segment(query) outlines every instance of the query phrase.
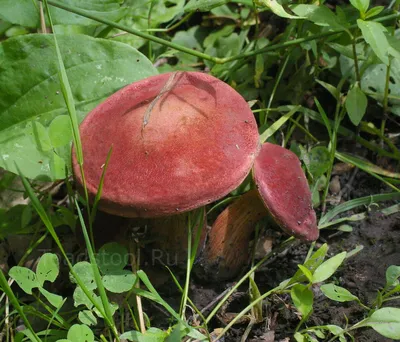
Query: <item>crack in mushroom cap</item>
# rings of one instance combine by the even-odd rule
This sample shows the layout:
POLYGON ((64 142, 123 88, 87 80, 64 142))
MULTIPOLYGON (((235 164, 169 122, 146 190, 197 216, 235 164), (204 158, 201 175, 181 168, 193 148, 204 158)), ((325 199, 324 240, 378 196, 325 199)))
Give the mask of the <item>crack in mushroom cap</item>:
POLYGON ((308 183, 298 158, 293 152, 274 144, 268 143, 264 143, 261 148, 260 152, 256 159, 253 169, 253 176, 257 186, 260 195, 265 205, 274 219, 282 229, 289 234, 306 241, 313 241, 317 239, 319 235, 319 231, 317 225, 316 215, 312 205, 311 194, 308 183))
MULTIPOLYGON (((80 127, 81 138, 84 156, 84 169, 89 196, 93 199, 96 193, 108 152, 112 146, 112 153, 106 172, 100 205, 100 209, 109 213, 129 217, 152 217, 169 215, 194 209, 224 196, 237 187, 244 179, 249 172, 260 147, 256 121, 247 103, 235 90, 225 83, 209 75, 196 72, 179 72, 174 75, 170 73, 155 76, 131 84, 114 94, 88 114, 80 127), (169 89, 164 88, 170 83, 169 89)), ((72 156, 73 168, 78 187, 82 188, 82 179, 74 150, 72 156)))

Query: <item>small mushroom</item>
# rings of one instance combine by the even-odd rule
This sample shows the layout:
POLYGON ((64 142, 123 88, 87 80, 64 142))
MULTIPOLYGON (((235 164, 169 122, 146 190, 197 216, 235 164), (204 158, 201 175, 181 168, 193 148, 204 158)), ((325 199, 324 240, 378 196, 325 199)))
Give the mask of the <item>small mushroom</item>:
POLYGON ((313 241, 317 239, 319 235, 319 231, 317 225, 316 215, 312 205, 312 197, 307 180, 301 166, 300 160, 294 153, 277 145, 269 143, 264 143, 253 167, 253 176, 260 195, 267 209, 277 224, 286 232, 304 241, 313 241))
MULTIPOLYGON (((177 72, 154 76, 127 86, 111 96, 88 114, 82 123, 80 129, 84 158, 84 170, 87 189, 91 200, 95 197, 107 155, 111 147, 113 148, 105 176, 99 209, 118 216, 155 218, 174 215, 192 210, 208 204, 224 196, 240 185, 249 172, 260 147, 257 126, 253 115, 246 101, 232 88, 225 83, 207 74, 195 72, 177 72)), ((78 188, 82 191, 83 182, 74 149, 72 155, 73 170, 78 188)), ((159 231, 166 228, 165 225, 154 224, 159 231)))
POLYGON ((276 223, 286 232, 304 241, 315 241, 319 235, 315 212, 312 206, 311 193, 299 160, 294 153, 277 145, 269 143, 264 143, 253 167, 253 177, 258 190, 251 190, 240 197, 237 201, 230 205, 218 216, 211 229, 206 248, 202 257, 202 263, 207 274, 216 279, 224 279, 231 278, 238 274, 249 259, 249 244, 256 222, 269 214, 276 223))

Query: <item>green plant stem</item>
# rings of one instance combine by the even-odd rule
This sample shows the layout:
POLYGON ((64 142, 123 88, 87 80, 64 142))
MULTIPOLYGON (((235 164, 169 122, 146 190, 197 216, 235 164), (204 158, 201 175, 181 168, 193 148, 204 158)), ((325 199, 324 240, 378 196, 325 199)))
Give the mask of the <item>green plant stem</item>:
MULTIPOLYGON (((151 1, 148 13, 147 21, 147 25, 148 29, 146 30, 150 29, 151 25, 151 15, 154 4, 154 0, 151 0, 151 1)), ((152 43, 149 39, 148 44, 148 57, 150 60, 150 61, 154 62, 153 56, 152 43)))
POLYGON ((359 85, 361 88, 361 80, 359 68, 358 63, 358 58, 356 48, 356 42, 354 36, 352 39, 352 48, 354 60, 354 64, 355 68, 356 78, 359 85))
MULTIPOLYGON (((384 137, 386 123, 387 119, 387 116, 389 112, 389 105, 388 107, 390 77, 392 58, 389 58, 389 62, 386 69, 386 74, 385 85, 383 102, 383 114, 384 116, 381 123, 381 133, 384 137)), ((395 20, 394 23, 394 27, 392 33, 393 38, 395 35, 397 24, 397 20, 395 20)), ((396 1, 395 11, 398 12, 399 6, 398 1, 396 1)))
POLYGON ((353 330, 363 327, 363 325, 368 319, 367 317, 359 322, 348 328, 344 329, 343 330, 340 335, 336 335, 332 337, 332 338, 328 340, 328 342, 332 342, 333 341, 341 335, 347 334, 348 333, 353 330))
MULTIPOLYGON (((67 4, 52 0, 47 1, 51 5, 96 21, 132 34, 140 37, 160 44, 182 52, 208 60, 217 64, 222 64, 247 57, 254 56, 258 54, 277 50, 286 48, 290 46, 298 45, 305 42, 342 33, 348 29, 357 28, 356 23, 348 28, 344 28, 340 30, 329 31, 318 34, 312 35, 308 37, 300 38, 278 44, 271 45, 264 48, 246 52, 235 56, 224 58, 213 57, 204 53, 179 45, 149 34, 136 30, 89 13, 86 11, 74 6, 67 5, 67 4)), ((400 17, 400 13, 396 13, 373 20, 376 22, 381 22, 394 19, 400 17)))
POLYGON ((368 311, 372 311, 370 310, 372 309, 362 303, 359 299, 357 302, 362 308, 363 308, 368 311))
POLYGON ((400 299, 400 296, 393 296, 395 297, 391 297, 383 300, 382 302, 388 302, 386 301, 396 300, 400 299))
POLYGON ((323 195, 321 200, 322 204, 322 213, 324 213, 326 209, 326 199, 328 194, 329 188, 329 184, 333 168, 333 164, 334 162, 337 144, 337 137, 341 121, 346 113, 346 109, 345 106, 342 106, 341 99, 341 90, 350 72, 350 69, 346 74, 339 82, 337 89, 336 107, 335 112, 334 123, 332 132, 331 136, 330 149, 330 164, 326 174, 327 180, 327 184, 324 190, 323 195))
POLYGON ((259 297, 250 304, 239 313, 238 313, 232 321, 224 328, 214 341, 218 341, 234 324, 250 310, 258 303, 268 297, 272 294, 280 291, 280 287, 279 286, 270 290, 259 297))
POLYGON ((384 96, 382 104, 383 106, 383 118, 381 122, 381 135, 384 136, 386 123, 387 119, 387 116, 389 112, 388 102, 389 96, 388 98, 389 93, 390 75, 392 58, 389 58, 389 62, 386 68, 385 87, 384 92, 384 96))
MULTIPOLYGON (((279 71, 278 76, 276 79, 273 89, 269 98, 269 100, 267 106, 267 112, 270 108, 272 103, 277 89, 282 77, 284 72, 286 69, 287 64, 290 58, 291 52, 289 52, 286 57, 286 58, 279 71)), ((263 124, 266 124, 268 116, 265 116, 263 124)))
POLYGON ((386 137, 382 131, 373 126, 365 124, 362 122, 360 126, 360 130, 371 134, 376 135, 383 141, 384 141, 393 152, 393 154, 400 158, 400 152, 394 143, 387 137, 386 137))
POLYGON ((189 19, 195 12, 191 12, 186 15, 180 20, 176 23, 166 28, 160 29, 148 29, 145 31, 150 32, 167 32, 171 31, 175 29, 181 25, 189 19))
POLYGON ((400 292, 400 289, 397 287, 395 287, 395 288, 390 291, 389 291, 384 295, 382 297, 383 300, 385 300, 393 294, 398 293, 400 292))
POLYGON ((50 307, 45 303, 33 292, 32 294, 33 296, 44 309, 46 310, 57 319, 57 321, 53 321, 53 324, 57 325, 57 326, 65 329, 68 330, 71 325, 58 314, 50 307))
POLYGON ((190 277, 193 266, 197 253, 199 243, 204 226, 204 222, 205 208, 201 207, 199 211, 191 211, 188 216, 188 240, 187 265, 185 285, 183 290, 183 294, 182 299, 180 310, 180 315, 182 320, 185 320, 185 315, 186 307, 188 299, 188 294, 190 282, 190 277), (194 244, 192 238, 192 230, 197 226, 194 244))
POLYGON ((305 259, 303 263, 304 264, 308 261, 310 257, 311 257, 315 247, 316 242, 314 240, 311 244, 305 259))
POLYGON ((192 226, 191 213, 189 213, 188 218, 188 223, 187 232, 188 236, 187 241, 188 246, 187 261, 186 277, 184 287, 182 299, 180 309, 180 315, 182 320, 185 320, 186 305, 187 303, 188 294, 190 282, 191 265, 192 245, 192 226))
POLYGON ((102 282, 100 273, 95 257, 94 252, 91 245, 89 240, 89 236, 87 232, 83 217, 80 210, 77 200, 75 200, 75 203, 79 218, 81 223, 83 235, 85 240, 86 245, 89 258, 92 268, 98 291, 100 296, 104 311, 109 323, 109 327, 112 331, 117 341, 119 341, 119 335, 115 325, 111 311, 110 305, 104 286, 102 282))
MULTIPOLYGON (((307 129, 296 120, 295 120, 292 118, 288 119, 298 128, 306 134, 309 138, 315 142, 318 142, 318 139, 311 134, 307 129)), ((288 141, 288 138, 285 140, 288 141)))

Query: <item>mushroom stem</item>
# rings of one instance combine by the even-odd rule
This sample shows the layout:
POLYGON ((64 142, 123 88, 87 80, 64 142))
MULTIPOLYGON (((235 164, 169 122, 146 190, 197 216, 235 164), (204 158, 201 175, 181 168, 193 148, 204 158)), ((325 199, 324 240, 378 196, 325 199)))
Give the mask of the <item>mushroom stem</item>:
MULTIPOLYGON (((151 251, 151 260, 152 264, 161 263, 170 266, 178 266, 185 267, 187 258, 188 248, 188 217, 194 212, 189 212, 166 217, 150 219, 148 228, 149 230, 149 235, 152 240, 150 245, 151 251)), ((206 235, 206 221, 205 217, 206 213, 204 208, 200 208, 201 211, 204 216, 201 231, 197 253, 199 253, 203 247, 206 235)), ((199 229, 199 223, 192 226, 192 249, 195 242, 198 229, 199 229)))
POLYGON ((202 264, 207 275, 219 280, 231 278, 237 275, 249 260, 249 243, 255 227, 255 223, 269 214, 267 210, 259 197, 257 190, 250 190, 230 205, 218 216, 211 229, 202 259, 202 264))

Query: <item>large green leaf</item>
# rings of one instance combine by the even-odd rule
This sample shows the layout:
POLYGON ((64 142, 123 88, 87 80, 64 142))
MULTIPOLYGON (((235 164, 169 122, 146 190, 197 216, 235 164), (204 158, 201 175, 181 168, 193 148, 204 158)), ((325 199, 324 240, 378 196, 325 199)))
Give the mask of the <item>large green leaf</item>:
POLYGON ((313 275, 313 284, 317 283, 322 282, 331 277, 342 263, 346 257, 347 253, 346 252, 342 252, 327 260, 322 263, 315 271, 313 275))
POLYGON ((388 53, 389 45, 388 41, 385 35, 386 29, 381 23, 370 21, 365 21, 358 18, 357 23, 361 30, 363 37, 370 46, 377 56, 384 64, 388 65, 389 63, 388 53))
POLYGON ((31 270, 25 267, 17 266, 15 266, 11 268, 9 272, 9 276, 13 279, 14 279, 24 292, 28 294, 32 294, 32 289, 40 286, 40 284, 35 273, 31 270))
MULTIPOLYGON (((12 23, 28 27, 39 27, 40 23, 39 16, 39 5, 37 0, 0 0, 0 18, 12 23)), ((101 1, 95 0, 87 0, 83 1, 79 0, 58 0, 61 2, 84 10, 89 14, 113 21, 119 21, 127 12, 127 8, 121 7, 119 0, 105 0, 101 1)), ((55 24, 82 25, 100 25, 100 23, 82 16, 55 7, 51 7, 50 11, 52 15, 55 24)))
POLYGON ((76 342, 94 342, 94 335, 92 331, 88 326, 84 325, 75 324, 69 329, 68 336, 67 334, 68 340, 76 342))
POLYGON ((357 83, 348 93, 345 101, 345 105, 350 119, 352 123, 356 126, 358 126, 362 119, 365 113, 367 108, 368 102, 367 98, 363 91, 359 87, 357 83))
POLYGON ((369 7, 369 0, 350 0, 350 3, 362 13, 366 13, 369 7))
POLYGON ((259 6, 265 6, 270 9, 273 13, 283 18, 294 19, 302 19, 302 17, 300 17, 294 16, 288 13, 282 5, 278 1, 274 0, 255 0, 255 4, 259 6))
MULTIPOLYGON (((361 84, 363 91, 381 103, 383 103, 385 90, 387 66, 383 64, 376 64, 368 67, 363 74, 361 81, 361 84)), ((400 115, 400 59, 392 59, 390 67, 389 92, 389 97, 388 101, 390 106, 389 108, 393 114, 400 115)))
POLYGON ((303 17, 311 21, 317 25, 322 26, 327 26, 333 29, 344 29, 334 12, 330 10, 327 6, 321 5, 320 6, 314 5, 298 4, 300 5, 294 5, 290 7, 293 12, 300 17, 303 17))
POLYGON ((388 338, 397 340, 400 339, 400 308, 386 307, 380 309, 376 311, 368 318, 364 324, 372 327, 376 331, 382 335, 388 338))
POLYGON ((31 0, 21 0, 17 1, 13 0, 0 0, 0 19, 4 20, 11 23, 20 25, 28 27, 37 27, 39 24, 39 12, 38 7, 35 6, 35 2, 31 0))
POLYGON ((228 0, 189 0, 189 2, 185 5, 184 9, 186 12, 195 11, 201 11, 203 12, 208 11, 214 8, 222 5, 228 2, 228 0))
MULTIPOLYGON (((57 133, 63 120, 58 117, 67 113, 59 82, 57 61, 54 48, 54 38, 50 35, 35 34, 11 38, 0 44, 0 151, 0 167, 16 173, 14 162, 18 165, 26 177, 52 180, 64 177, 70 162, 70 144, 60 137, 69 132, 70 127, 61 127, 62 133, 57 133)), ((135 49, 122 43, 88 37, 83 35, 60 35, 58 39, 80 120, 100 102, 119 89, 130 83, 158 73, 149 60, 135 49)))
MULTIPOLYGON (((63 3, 85 10, 88 14, 112 21, 118 21, 125 15, 128 13, 128 8, 120 6, 121 1, 117 0, 105 0, 101 1, 97 0, 62 0, 63 3)), ((50 11, 54 24, 75 25, 100 25, 100 23, 88 18, 54 7, 50 7, 50 11)))

